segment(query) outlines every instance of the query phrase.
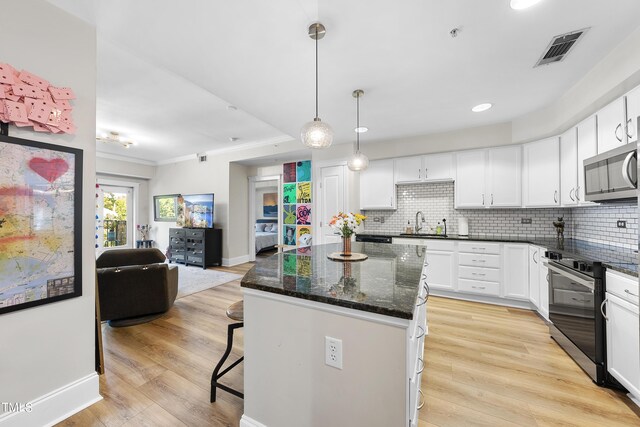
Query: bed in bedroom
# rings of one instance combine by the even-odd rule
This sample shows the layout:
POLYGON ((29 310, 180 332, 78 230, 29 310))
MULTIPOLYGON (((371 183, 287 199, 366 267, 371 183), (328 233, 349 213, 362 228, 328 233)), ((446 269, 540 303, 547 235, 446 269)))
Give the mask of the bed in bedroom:
POLYGON ((278 224, 272 220, 263 220, 257 219, 255 226, 255 252, 256 254, 262 251, 274 248, 278 243, 278 224))

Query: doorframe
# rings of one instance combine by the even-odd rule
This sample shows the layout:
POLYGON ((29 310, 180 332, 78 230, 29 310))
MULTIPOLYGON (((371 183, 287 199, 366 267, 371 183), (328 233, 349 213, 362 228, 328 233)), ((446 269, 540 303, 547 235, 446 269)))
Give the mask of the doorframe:
POLYGON ((134 240, 137 240, 135 233, 137 231, 133 224, 138 224, 138 219, 139 191, 140 183, 136 182, 105 178, 100 177, 96 177, 96 183, 101 186, 103 185, 110 186, 129 187, 133 189, 132 202, 132 209, 131 240, 131 247, 114 247, 108 249, 126 249, 135 248, 134 240))
POLYGON ((313 177, 316 177, 313 181, 314 195, 314 209, 317 214, 313 216, 313 244, 323 244, 321 229, 321 221, 319 213, 322 211, 321 207, 323 203, 321 193, 321 169, 328 167, 343 166, 345 173, 343 183, 343 193, 345 210, 350 212, 354 210, 355 206, 352 206, 350 202, 351 190, 351 183, 356 181, 355 172, 348 169, 346 160, 326 160, 313 163, 313 177))
POLYGON ((255 235, 256 211, 256 201, 255 203, 256 186, 256 182, 275 181, 278 188, 278 214, 277 218, 278 230, 278 245, 282 245, 282 226, 281 222, 282 210, 282 175, 257 176, 248 177, 249 184, 249 188, 248 192, 249 196, 248 205, 249 213, 248 217, 249 237, 249 262, 253 262, 256 258, 255 249, 255 235))

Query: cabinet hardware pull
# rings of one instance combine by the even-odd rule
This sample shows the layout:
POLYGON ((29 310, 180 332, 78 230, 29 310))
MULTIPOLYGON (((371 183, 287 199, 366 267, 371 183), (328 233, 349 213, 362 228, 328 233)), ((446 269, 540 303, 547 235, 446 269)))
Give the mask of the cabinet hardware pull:
POLYGON ((421 168, 419 168, 419 176, 418 178, 420 181, 421 177, 421 168))
POLYGON ((423 359, 422 358, 418 358, 418 359, 421 363, 421 367, 420 368, 417 372, 417 374, 421 374, 423 371, 425 367, 425 363, 423 359))
POLYGON ((425 179, 429 178, 428 177, 428 170, 429 169, 425 168, 425 179))
POLYGON ((421 400, 417 408, 418 410, 422 409, 422 408, 424 405, 425 404, 424 395, 421 389, 418 389, 418 391, 421 396, 421 400))
POLYGON ((603 316, 606 321, 610 321, 609 320, 604 311, 604 307, 608 300, 608 298, 604 298, 606 299, 601 303, 600 310, 603 316))
POLYGON ((635 297, 639 297, 640 296, 631 292, 627 289, 625 289, 625 293, 629 294, 630 295, 635 297))
POLYGON ((627 131, 627 135, 628 139, 632 139, 633 137, 633 135, 634 127, 629 125, 632 124, 632 119, 628 119, 626 125, 627 131), (631 133, 628 132, 631 131, 631 133))
POLYGON ((427 283, 424 284, 425 294, 425 300, 429 301, 428 300, 430 295, 430 289, 427 283))
POLYGON ((486 263, 486 260, 480 260, 474 259, 471 261, 475 262, 486 263))
POLYGON ((547 283, 549 283, 550 275, 551 274, 547 273, 546 278, 547 283))
POLYGON ((472 284, 472 288, 475 289, 479 289, 483 290, 487 288, 485 287, 481 287, 473 285, 472 284))
POLYGON ((577 201, 579 202, 581 201, 579 196, 579 192, 580 186, 577 186, 575 190, 575 196, 577 201))
POLYGON ((581 302, 585 303, 586 302, 590 302, 590 300, 583 300, 573 297, 572 298, 573 301, 581 302))
POLYGON ((633 182, 631 173, 629 172, 629 168, 631 159, 637 156, 635 149, 633 152, 628 153, 623 163, 623 178, 627 184, 631 187, 636 187, 637 181, 635 183, 633 182))
POLYGON ((426 298, 421 298, 423 297, 418 296, 417 299, 422 301, 416 304, 416 306, 419 306, 417 307, 424 305, 426 302, 426 298))
POLYGON ((416 339, 418 339, 422 338, 425 334, 425 328, 421 327, 423 326, 418 325, 417 327, 420 329, 420 333, 417 337, 416 335, 416 339))
POLYGON ((482 194, 482 204, 484 207, 485 203, 485 197, 483 192, 482 194))
POLYGON ((482 273, 481 273, 472 272, 472 275, 485 276, 486 276, 486 274, 482 273))
POLYGON ((533 254, 532 258, 534 262, 534 263, 538 264, 538 260, 536 260, 536 256, 538 253, 538 252, 536 249, 533 254))
POLYGON ((575 192, 575 188, 572 188, 569 193, 569 196, 572 201, 576 201, 572 194, 575 192))
POLYGON ((494 203, 494 200, 493 193, 491 193, 491 205, 495 204, 494 203))
POLYGON ((614 133, 616 138, 619 142, 622 142, 622 138, 620 137, 618 137, 618 130, 622 128, 622 124, 620 122, 615 129, 614 133))
POLYGON ((390 197, 390 206, 393 206, 393 197, 390 197))
POLYGON ((556 189, 554 192, 554 203, 557 203, 558 201, 557 196, 558 192, 556 189))

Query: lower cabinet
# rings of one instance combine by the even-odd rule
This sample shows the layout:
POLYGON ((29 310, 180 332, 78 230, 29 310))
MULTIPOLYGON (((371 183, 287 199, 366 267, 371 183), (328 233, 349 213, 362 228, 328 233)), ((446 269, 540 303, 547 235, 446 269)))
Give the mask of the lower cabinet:
POLYGON ((548 260, 544 255, 545 250, 547 249, 539 247, 540 258, 539 265, 539 304, 538 311, 548 322, 549 318, 549 273, 548 268, 544 263, 548 260))
POLYGON ((529 295, 530 301, 538 310, 540 307, 540 285, 539 281, 540 271, 540 248, 531 244, 529 247, 529 281, 528 279, 529 287, 529 295))
POLYGON ((437 289, 455 290, 454 275, 455 268, 454 252, 430 250, 428 247, 426 253, 429 264, 428 277, 428 284, 430 288, 437 289))
POLYGON ((528 258, 529 254, 529 244, 503 244, 503 272, 504 294, 505 297, 514 299, 529 300, 530 296, 529 281, 529 276, 528 272, 529 266, 528 258))

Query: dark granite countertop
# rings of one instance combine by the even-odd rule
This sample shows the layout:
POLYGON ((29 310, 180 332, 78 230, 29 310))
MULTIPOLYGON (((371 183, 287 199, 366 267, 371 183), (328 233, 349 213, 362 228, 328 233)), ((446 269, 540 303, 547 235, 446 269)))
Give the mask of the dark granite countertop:
POLYGON ((479 235, 461 236, 449 234, 445 237, 437 236, 411 235, 388 233, 359 233, 359 236, 382 236, 404 238, 412 238, 446 240, 491 241, 509 243, 525 243, 538 245, 552 251, 560 252, 567 257, 578 257, 585 260, 601 262, 606 268, 637 277, 639 276, 638 267, 638 253, 633 250, 616 246, 589 242, 575 239, 565 239, 562 245, 557 239, 527 235, 479 235))
POLYGON ((341 250, 341 244, 319 245, 285 252, 266 258, 257 259, 256 264, 242 279, 240 286, 289 296, 405 319, 412 319, 416 303, 424 258, 424 251, 412 245, 401 245, 353 242, 351 251, 367 254, 370 258, 361 262, 338 262, 327 259, 327 254, 341 250))

